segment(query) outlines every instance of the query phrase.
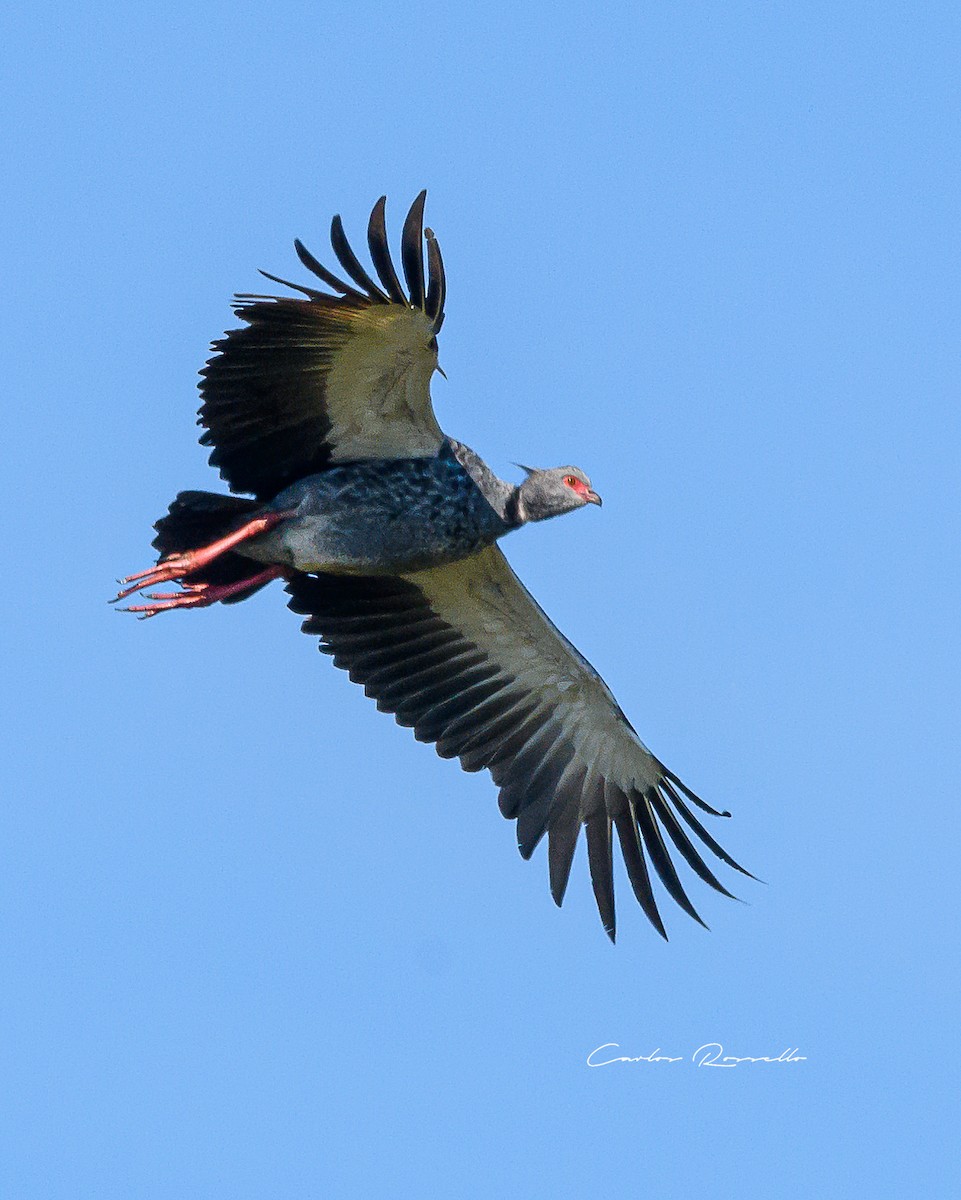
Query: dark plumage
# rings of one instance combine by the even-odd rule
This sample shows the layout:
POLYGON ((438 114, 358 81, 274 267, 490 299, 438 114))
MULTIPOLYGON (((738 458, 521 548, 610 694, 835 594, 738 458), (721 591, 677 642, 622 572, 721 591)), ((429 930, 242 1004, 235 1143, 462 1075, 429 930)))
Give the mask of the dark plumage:
POLYGON ((299 260, 335 294, 292 283, 305 299, 243 295, 237 305, 243 326, 224 335, 202 374, 201 439, 231 490, 253 498, 182 492, 157 526, 158 565, 126 580, 119 598, 172 579, 182 590, 152 596, 131 610, 150 617, 161 611, 243 599, 275 578, 286 578, 291 610, 306 617, 302 627, 384 710, 469 771, 488 769, 498 787, 501 812, 517 822, 518 847, 527 859, 546 832, 551 892, 562 902, 580 829, 585 826, 589 867, 602 922, 613 940, 615 926, 612 849, 615 830, 635 897, 657 930, 664 934, 649 868, 678 905, 700 922, 674 866, 672 850, 712 889, 730 895, 703 859, 705 849, 732 868, 747 874, 712 838, 692 809, 718 816, 645 748, 599 675, 553 625, 512 572, 496 542, 517 527, 600 502, 587 476, 575 466, 531 470, 519 486, 499 479, 474 452, 442 433, 428 394, 447 291, 438 241, 423 225, 424 192, 406 218, 400 247, 406 293, 389 256, 383 198, 373 207, 367 233, 376 281, 353 252, 339 217, 332 222, 330 242, 348 282, 321 265, 298 241, 299 260))

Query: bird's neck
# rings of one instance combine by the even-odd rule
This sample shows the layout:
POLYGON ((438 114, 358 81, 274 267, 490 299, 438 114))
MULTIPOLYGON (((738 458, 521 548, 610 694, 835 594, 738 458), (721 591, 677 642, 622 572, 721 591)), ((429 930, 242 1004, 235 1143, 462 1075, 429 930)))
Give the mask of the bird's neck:
POLYGON ((502 516, 506 524, 512 529, 516 528, 525 523, 528 519, 525 512, 522 496, 522 490, 520 486, 513 486, 505 500, 502 516))

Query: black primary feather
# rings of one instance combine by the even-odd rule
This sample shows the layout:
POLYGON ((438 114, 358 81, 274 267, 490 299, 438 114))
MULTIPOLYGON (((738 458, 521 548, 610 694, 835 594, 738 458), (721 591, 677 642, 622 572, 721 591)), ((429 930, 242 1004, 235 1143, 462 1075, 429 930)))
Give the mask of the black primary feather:
POLYGON ((385 216, 386 196, 382 196, 375 204, 369 219, 368 230, 368 243, 373 264, 378 275, 391 300, 395 303, 406 305, 408 301, 399 280, 391 258, 387 236, 385 216))
POLYGON ((402 263, 410 294, 410 301, 413 307, 423 309, 425 302, 425 286, 423 256, 423 216, 426 199, 426 189, 415 198, 405 222, 402 237, 402 263))

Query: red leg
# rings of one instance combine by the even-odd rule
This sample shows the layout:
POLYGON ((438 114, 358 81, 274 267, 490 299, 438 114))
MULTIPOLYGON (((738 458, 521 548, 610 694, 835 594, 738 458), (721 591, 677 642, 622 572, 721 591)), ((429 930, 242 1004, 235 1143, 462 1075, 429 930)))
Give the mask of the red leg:
POLYGON ((139 613, 144 620, 161 612, 181 608, 204 607, 229 598, 287 574, 286 569, 276 564, 254 575, 229 585, 215 585, 202 583, 184 584, 182 592, 168 593, 149 593, 145 598, 155 603, 130 606, 117 611, 139 613))
POLYGON ((246 523, 234 532, 205 546, 193 550, 166 556, 153 567, 120 580, 121 584, 130 584, 118 593, 114 600, 120 600, 147 587, 178 579, 197 571, 242 542, 269 531, 282 521, 296 514, 293 510, 268 513, 246 523))

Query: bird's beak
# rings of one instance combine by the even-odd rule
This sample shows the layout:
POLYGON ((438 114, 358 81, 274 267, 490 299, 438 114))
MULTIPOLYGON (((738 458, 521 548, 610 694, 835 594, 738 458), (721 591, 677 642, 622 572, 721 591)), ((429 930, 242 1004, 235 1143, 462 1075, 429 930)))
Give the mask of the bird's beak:
POLYGON ((446 381, 448 378, 445 371, 439 365, 435 365, 435 369, 446 381))
POLYGON ((586 498, 588 503, 596 504, 598 507, 602 506, 602 499, 595 491, 589 490, 586 494, 586 498))

